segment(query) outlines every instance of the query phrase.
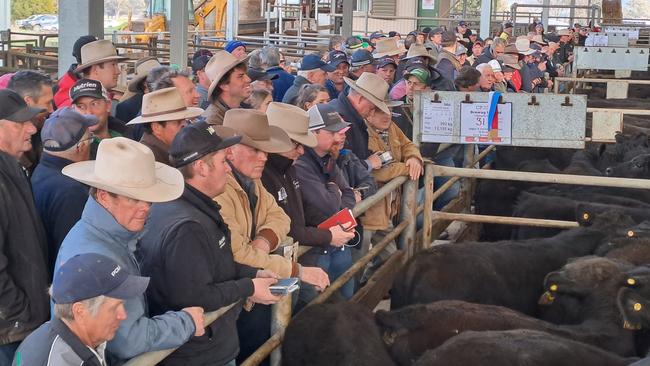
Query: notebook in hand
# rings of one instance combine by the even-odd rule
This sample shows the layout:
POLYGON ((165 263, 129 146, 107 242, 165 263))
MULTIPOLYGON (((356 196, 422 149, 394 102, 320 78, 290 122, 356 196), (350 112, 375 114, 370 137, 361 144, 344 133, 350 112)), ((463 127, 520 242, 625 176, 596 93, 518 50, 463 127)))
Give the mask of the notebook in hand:
POLYGON ((357 226, 357 222, 351 210, 347 208, 344 208, 321 223, 316 227, 323 229, 328 229, 334 226, 338 225, 342 227, 346 231, 350 231, 357 226))
POLYGON ((269 289, 272 294, 276 296, 284 296, 292 292, 293 292, 299 288, 299 283, 298 285, 299 278, 287 278, 285 279, 280 279, 276 284, 269 286, 269 289))

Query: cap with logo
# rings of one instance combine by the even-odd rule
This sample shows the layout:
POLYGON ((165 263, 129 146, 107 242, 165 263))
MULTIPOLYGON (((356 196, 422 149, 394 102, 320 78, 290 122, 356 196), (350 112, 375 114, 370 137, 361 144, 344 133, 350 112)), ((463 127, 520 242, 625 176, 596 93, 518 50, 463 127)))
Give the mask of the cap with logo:
POLYGON ((387 36, 379 32, 374 32, 370 35, 369 40, 373 41, 372 40, 384 38, 387 36))
POLYGON ((488 65, 492 68, 493 72, 500 72, 503 70, 499 61, 495 59, 488 61, 488 65))
POLYGON ((170 162, 176 168, 184 166, 213 152, 227 148, 240 142, 242 137, 236 135, 235 131, 227 127, 211 125, 204 121, 200 121, 191 124, 181 129, 172 142, 170 149, 170 162))
POLYGON ((55 270, 54 279, 52 286, 52 301, 57 304, 70 304, 103 295, 107 297, 124 300, 134 298, 144 293, 149 283, 149 278, 130 274, 115 261, 103 255, 92 253, 85 253, 74 256, 63 263, 60 267, 55 270))
POLYGON ((340 64, 346 62, 349 66, 349 61, 348 61, 346 53, 342 51, 334 50, 329 53, 328 58, 328 64, 334 67, 336 67, 340 64))
POLYGON ((88 79, 79 79, 73 86, 70 90, 70 99, 74 102, 78 99, 82 97, 90 97, 96 99, 109 99, 107 92, 99 81, 88 79))
POLYGON ((20 95, 12 90, 8 89, 2 89, 0 92, 0 120, 6 120, 20 123, 29 121, 38 114, 45 111, 44 109, 29 107, 20 95))
POLYGON ((64 107, 57 110, 49 116, 45 122, 41 131, 41 139, 43 144, 43 148, 48 151, 64 151, 69 149, 79 143, 89 127, 98 123, 97 117, 93 115, 83 115, 68 107, 64 107))
POLYGON ((392 65, 396 68, 397 68, 397 64, 394 59, 395 58, 387 56, 377 60, 376 63, 378 68, 382 68, 388 66, 388 65, 392 65))
POLYGON ((308 109, 309 119, 309 131, 315 131, 321 129, 332 132, 340 132, 342 133, 350 127, 350 123, 344 121, 335 108, 327 104, 317 104, 308 109))
POLYGON ((260 69, 249 67, 247 70, 247 74, 251 81, 261 81, 274 80, 279 78, 279 74, 272 74, 260 69))
POLYGON ((458 26, 464 27, 468 25, 467 24, 466 21, 462 20, 458 23, 458 26))
POLYGON ((200 56, 193 58, 191 66, 194 73, 204 69, 207 64, 212 56, 206 55, 200 55, 200 56))
POLYGON ((369 52, 370 51, 363 49, 359 49, 361 50, 357 50, 352 54, 351 59, 351 66, 353 67, 357 67, 366 65, 373 64, 374 60, 373 54, 369 52))
POLYGON ((314 54, 310 54, 303 57, 300 67, 300 71, 307 71, 311 70, 320 69, 327 72, 331 72, 335 70, 335 67, 323 61, 319 56, 314 54))
POLYGON ((414 76, 415 77, 421 82, 425 84, 429 84, 430 73, 429 72, 426 68, 416 67, 412 67, 408 69, 408 70, 404 75, 404 79, 407 80, 410 76, 414 76))

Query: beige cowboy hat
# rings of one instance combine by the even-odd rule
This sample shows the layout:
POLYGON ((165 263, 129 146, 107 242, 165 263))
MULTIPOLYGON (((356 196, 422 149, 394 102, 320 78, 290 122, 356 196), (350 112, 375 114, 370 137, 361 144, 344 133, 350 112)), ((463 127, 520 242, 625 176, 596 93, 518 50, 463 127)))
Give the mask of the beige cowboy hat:
POLYGON ((149 57, 138 60, 135 65, 135 72, 132 77, 128 85, 128 90, 135 93, 139 92, 138 88, 140 83, 146 78, 150 71, 157 67, 161 66, 160 62, 154 57, 149 57))
POLYGON ((402 59, 407 60, 411 59, 415 57, 425 57, 429 58, 434 64, 436 61, 435 57, 432 56, 423 45, 417 44, 412 44, 409 48, 407 54, 407 55, 402 59))
POLYGON ((548 45, 548 43, 544 41, 542 35, 534 35, 530 41, 541 45, 548 45))
POLYGON ((176 87, 169 87, 145 94, 142 101, 142 111, 141 115, 131 120, 127 125, 131 125, 155 122, 184 120, 185 119, 192 119, 201 115, 205 110, 195 107, 186 107, 184 100, 176 87))
POLYGON ((397 40, 393 38, 384 38, 377 41, 375 47, 375 51, 373 55, 375 59, 381 58, 387 56, 393 56, 401 54, 403 51, 398 46, 397 40))
POLYGON ((268 105, 266 113, 269 125, 279 127, 287 133, 291 139, 305 146, 314 147, 317 145, 317 139, 313 132, 309 131, 309 116, 307 112, 296 106, 284 103, 273 102, 268 105))
POLYGON ((518 70, 522 69, 518 62, 518 57, 517 55, 509 54, 502 54, 497 57, 497 60, 503 64, 503 66, 505 66, 518 70))
POLYGON ((572 33, 570 29, 561 29, 557 31, 557 35, 560 36, 572 36, 572 33))
POLYGON ((521 38, 516 40, 515 45, 519 54, 526 55, 530 55, 536 52, 536 50, 530 48, 530 41, 526 38, 521 38))
POLYGON ((108 40, 98 40, 85 44, 81 49, 81 57, 82 63, 74 71, 78 73, 91 66, 102 63, 112 61, 121 61, 126 60, 129 58, 117 55, 117 51, 112 42, 108 40))
POLYGON ((204 70, 211 82, 208 91, 208 98, 211 100, 213 92, 222 77, 229 71, 240 64, 246 65, 248 58, 248 56, 242 59, 237 58, 230 53, 224 50, 220 50, 213 55, 206 65, 204 70))
POLYGON ((153 203, 170 201, 180 197, 184 189, 184 179, 179 171, 167 165, 155 161, 153 153, 148 147, 138 142, 122 137, 101 140, 98 148, 96 160, 73 163, 63 168, 62 173, 80 182, 92 187, 137 200, 153 203))
POLYGON ((387 114, 391 113, 389 108, 399 106, 403 104, 401 101, 391 101, 386 99, 389 89, 389 85, 379 76, 373 73, 364 72, 356 81, 346 77, 344 77, 344 81, 354 90, 373 103, 378 108, 387 114))
POLYGON ((241 144, 269 153, 279 153, 291 151, 294 146, 288 134, 282 128, 275 126, 270 126, 266 114, 258 110, 237 108, 226 111, 224 117, 223 126, 228 127, 236 131, 242 137, 241 144))

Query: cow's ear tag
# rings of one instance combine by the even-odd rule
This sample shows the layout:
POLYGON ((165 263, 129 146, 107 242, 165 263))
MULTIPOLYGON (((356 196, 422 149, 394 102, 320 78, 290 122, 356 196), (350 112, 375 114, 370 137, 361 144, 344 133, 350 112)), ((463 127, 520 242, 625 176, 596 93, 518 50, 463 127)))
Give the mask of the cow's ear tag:
POLYGON ((558 287, 556 284, 553 284, 548 288, 552 291, 557 291, 558 287))
POLYGON ((627 284, 630 285, 634 285, 636 284, 636 280, 633 278, 628 278, 627 280, 627 284))
POLYGON ((585 212, 584 214, 583 212, 583 218, 584 220, 588 220, 590 216, 589 214, 585 212))
POLYGON ((634 237, 635 234, 634 231, 630 230, 627 232, 627 236, 630 237, 634 237))
POLYGON ((642 309, 642 305, 639 303, 635 303, 633 306, 634 310, 638 312, 639 311, 642 309))

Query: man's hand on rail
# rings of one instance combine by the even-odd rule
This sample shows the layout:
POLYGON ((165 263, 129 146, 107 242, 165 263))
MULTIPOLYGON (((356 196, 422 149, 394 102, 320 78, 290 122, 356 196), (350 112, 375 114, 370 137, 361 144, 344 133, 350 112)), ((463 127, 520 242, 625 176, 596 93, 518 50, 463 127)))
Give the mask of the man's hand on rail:
POLYGON ((300 279, 305 282, 315 286, 318 291, 321 291, 331 284, 327 273, 318 267, 303 267, 300 275, 300 279))
POLYGON ((405 162, 406 165, 409 169, 409 176, 411 180, 416 180, 422 175, 423 169, 422 165, 420 160, 412 157, 412 158, 407 159, 406 164, 405 162))
POLYGON ((204 309, 201 307, 188 307, 181 310, 189 314, 194 322, 195 328, 195 336, 199 337, 205 334, 204 313, 204 309))

